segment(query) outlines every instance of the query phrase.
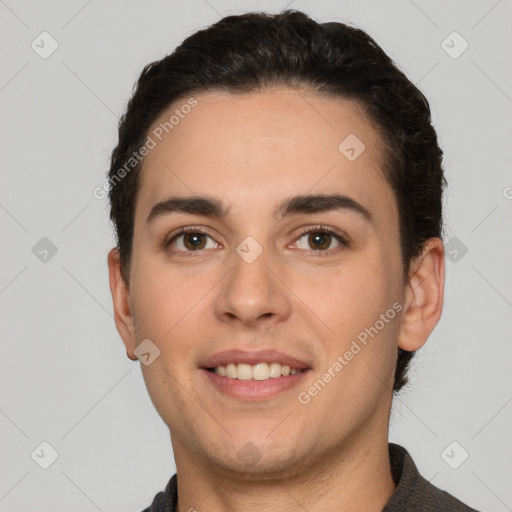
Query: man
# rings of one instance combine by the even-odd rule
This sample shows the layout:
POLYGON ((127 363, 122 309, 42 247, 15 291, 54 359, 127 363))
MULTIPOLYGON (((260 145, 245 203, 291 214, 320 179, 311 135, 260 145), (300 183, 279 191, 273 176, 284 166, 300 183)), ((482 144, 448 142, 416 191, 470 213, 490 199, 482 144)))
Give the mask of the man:
POLYGON ((387 442, 392 395, 405 385, 408 362, 427 340, 442 313, 445 269, 442 236, 442 153, 432 126, 428 102, 366 33, 339 23, 319 24, 297 10, 275 15, 256 13, 228 17, 186 39, 171 55, 145 68, 119 127, 119 142, 113 153, 109 175, 111 214, 119 243, 107 256, 116 325, 131 360, 141 359, 144 379, 154 406, 169 429, 178 472, 146 511, 382 511, 474 511, 421 477, 405 448, 387 442))

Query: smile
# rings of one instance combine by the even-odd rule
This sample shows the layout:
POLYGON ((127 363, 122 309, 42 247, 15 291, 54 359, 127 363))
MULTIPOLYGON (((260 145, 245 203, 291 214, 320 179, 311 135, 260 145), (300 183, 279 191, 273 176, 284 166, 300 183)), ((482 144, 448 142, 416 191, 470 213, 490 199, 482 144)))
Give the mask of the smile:
POLYGON ((275 379, 281 377, 285 377, 299 373, 303 370, 280 364, 275 362, 271 363, 262 362, 254 365, 244 364, 229 363, 226 365, 221 365, 214 368, 209 368, 208 371, 213 372, 218 375, 230 379, 263 381, 271 379, 275 379))

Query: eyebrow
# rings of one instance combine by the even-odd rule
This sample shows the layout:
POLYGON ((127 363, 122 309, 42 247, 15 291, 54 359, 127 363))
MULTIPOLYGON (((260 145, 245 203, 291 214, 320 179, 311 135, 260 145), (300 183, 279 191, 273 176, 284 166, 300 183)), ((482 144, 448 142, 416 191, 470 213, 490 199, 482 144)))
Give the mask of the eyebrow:
MULTIPOLYGON (((300 194, 286 199, 275 208, 273 216, 280 220, 288 215, 305 213, 310 214, 339 210, 343 210, 355 212, 368 222, 373 223, 373 218, 369 210, 353 199, 345 195, 336 194, 304 195, 300 194)), ((224 206, 222 202, 214 198, 202 196, 193 196, 187 197, 173 196, 155 204, 152 208, 146 220, 148 224, 163 216, 178 212, 221 219, 226 219, 230 209, 224 206)))

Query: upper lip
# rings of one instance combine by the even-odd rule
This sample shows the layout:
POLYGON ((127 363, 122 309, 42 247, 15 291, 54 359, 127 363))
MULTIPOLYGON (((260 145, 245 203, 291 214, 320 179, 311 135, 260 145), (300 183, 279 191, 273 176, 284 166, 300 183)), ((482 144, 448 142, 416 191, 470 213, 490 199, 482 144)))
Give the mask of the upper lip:
POLYGON ((307 363, 289 355, 273 350, 247 351, 237 349, 233 350, 228 350, 219 352, 209 357, 199 365, 203 368, 214 368, 218 366, 224 366, 230 363, 239 364, 245 364, 254 365, 260 363, 276 363, 298 369, 306 369, 310 367, 307 363))

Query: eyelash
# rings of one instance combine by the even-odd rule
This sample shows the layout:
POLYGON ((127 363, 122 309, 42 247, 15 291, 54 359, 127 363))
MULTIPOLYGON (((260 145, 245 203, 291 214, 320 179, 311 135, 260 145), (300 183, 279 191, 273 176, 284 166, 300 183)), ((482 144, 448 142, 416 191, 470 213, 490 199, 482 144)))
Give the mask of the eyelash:
MULTIPOLYGON (((201 250, 193 251, 172 250, 168 249, 171 243, 183 234, 199 234, 207 236, 211 238, 211 236, 199 227, 193 226, 188 226, 181 229, 180 231, 165 239, 163 246, 172 254, 187 255, 191 256, 196 252, 201 252, 201 250)), ((316 225, 314 226, 306 227, 302 229, 299 235, 295 240, 302 238, 306 234, 311 234, 326 233, 332 236, 345 248, 350 246, 349 240, 330 227, 323 225, 316 225)), ((310 252, 314 253, 316 257, 330 256, 330 255, 343 249, 339 247, 338 248, 325 250, 315 250, 311 249, 310 252)))

